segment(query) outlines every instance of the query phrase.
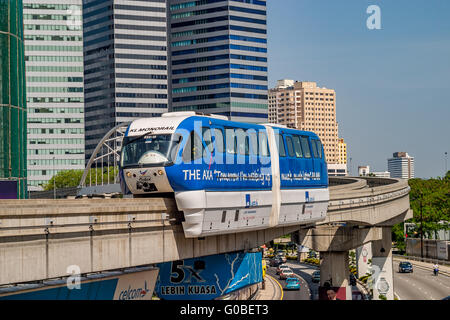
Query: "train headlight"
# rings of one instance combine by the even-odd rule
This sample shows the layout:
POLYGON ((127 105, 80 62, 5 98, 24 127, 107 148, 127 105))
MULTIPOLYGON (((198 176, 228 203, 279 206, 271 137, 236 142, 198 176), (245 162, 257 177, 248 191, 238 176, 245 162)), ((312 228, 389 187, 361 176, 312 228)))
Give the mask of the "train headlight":
POLYGON ((158 170, 158 174, 161 176, 164 175, 164 171, 162 170, 158 170))
POLYGON ((127 174, 126 174, 128 178, 131 178, 132 175, 131 172, 127 172, 127 174))

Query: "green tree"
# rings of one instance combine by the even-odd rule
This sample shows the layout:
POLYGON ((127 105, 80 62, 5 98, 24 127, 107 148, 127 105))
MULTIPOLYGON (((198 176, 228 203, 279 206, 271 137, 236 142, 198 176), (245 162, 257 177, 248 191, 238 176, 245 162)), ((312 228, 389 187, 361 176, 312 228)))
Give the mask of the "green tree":
MULTIPOLYGON (((56 183, 56 189, 71 187, 75 187, 79 185, 83 174, 85 170, 65 170, 59 172, 49 180, 48 184, 43 187, 45 191, 53 190, 56 183)), ((101 184, 103 180, 103 184, 113 184, 118 173, 118 168, 109 167, 104 167, 103 170, 100 168, 92 168, 88 174, 85 181, 86 185, 90 185, 101 184)))
POLYGON ((406 249, 406 245, 404 235, 404 223, 399 223, 401 224, 394 225, 392 229, 392 239, 396 244, 397 249, 398 249, 401 251, 405 251, 406 249))
MULTIPOLYGON (((439 177, 425 180, 423 179, 409 179, 409 186, 411 187, 410 196, 410 206, 414 213, 414 217, 409 222, 416 223, 418 232, 422 223, 424 238, 430 238, 434 232, 443 229, 450 229, 449 223, 450 219, 450 170, 443 178, 439 177)), ((403 223, 393 226, 393 241, 397 242, 398 247, 404 242, 403 227, 403 223)))
POLYGON ((45 192, 46 191, 53 190, 55 185, 56 185, 57 190, 58 189, 69 187, 74 187, 78 186, 83 174, 83 170, 65 170, 57 173, 57 175, 54 175, 44 187, 45 192))
POLYGON ((410 196, 411 202, 411 207, 414 212, 413 222, 420 226, 423 221, 422 226, 425 238, 429 238, 435 231, 442 229, 449 229, 450 213, 450 172, 448 172, 444 178, 428 179, 429 180, 418 179, 412 179, 408 182, 411 188, 410 196))

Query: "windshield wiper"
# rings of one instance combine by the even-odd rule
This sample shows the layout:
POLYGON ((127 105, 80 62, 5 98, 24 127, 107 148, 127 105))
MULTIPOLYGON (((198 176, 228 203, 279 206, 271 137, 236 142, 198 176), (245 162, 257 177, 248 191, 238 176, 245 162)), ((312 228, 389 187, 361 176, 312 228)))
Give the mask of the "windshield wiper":
POLYGON ((151 132, 148 132, 140 136, 138 136, 135 138, 129 141, 125 144, 124 143, 124 148, 127 145, 131 144, 131 143, 140 139, 146 136, 151 134, 151 132))

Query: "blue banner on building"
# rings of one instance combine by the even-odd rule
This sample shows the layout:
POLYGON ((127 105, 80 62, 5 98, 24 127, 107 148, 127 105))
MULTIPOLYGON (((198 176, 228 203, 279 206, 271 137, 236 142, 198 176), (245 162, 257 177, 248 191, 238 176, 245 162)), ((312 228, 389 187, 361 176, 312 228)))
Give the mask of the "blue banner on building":
POLYGON ((17 181, 7 181, 3 180, 2 182, 0 179, 0 199, 17 199, 17 181))
POLYGON ((155 286, 155 292, 159 298, 166 300, 211 300, 254 284, 262 282, 262 256, 261 252, 253 253, 238 252, 234 253, 224 254, 164 263, 158 265, 160 271, 157 282, 155 286))

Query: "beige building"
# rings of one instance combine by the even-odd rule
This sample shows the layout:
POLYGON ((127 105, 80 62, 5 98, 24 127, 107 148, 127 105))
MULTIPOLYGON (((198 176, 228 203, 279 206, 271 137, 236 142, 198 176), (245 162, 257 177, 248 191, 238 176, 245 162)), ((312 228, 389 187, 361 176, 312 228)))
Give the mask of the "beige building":
POLYGON ((320 138, 323 144, 327 162, 330 163, 339 163, 338 130, 338 124, 336 118, 336 94, 334 90, 325 88, 318 87, 315 82, 296 82, 292 80, 280 80, 277 84, 276 88, 269 90, 269 122, 277 124, 285 125, 290 128, 294 128, 302 130, 315 132, 320 138))
POLYGON ((338 144, 338 148, 339 156, 338 163, 341 164, 347 164, 347 145, 342 137, 341 139, 340 137, 338 144))

